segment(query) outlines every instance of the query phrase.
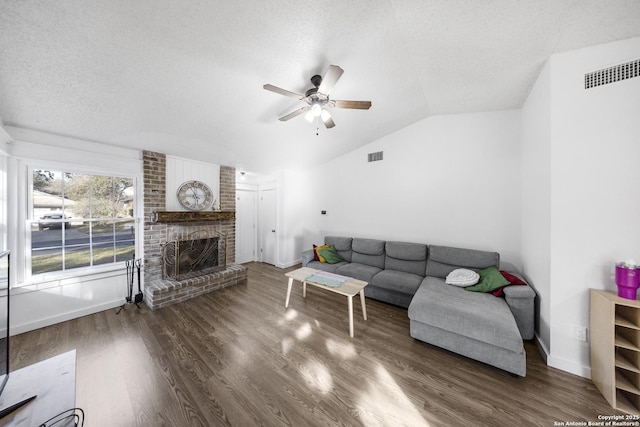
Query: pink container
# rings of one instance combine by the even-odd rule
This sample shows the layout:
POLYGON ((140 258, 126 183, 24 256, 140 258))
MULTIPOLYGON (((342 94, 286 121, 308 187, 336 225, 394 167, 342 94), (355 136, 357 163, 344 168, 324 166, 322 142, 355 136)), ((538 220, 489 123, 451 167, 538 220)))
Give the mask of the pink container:
POLYGON ((615 280, 618 287, 618 296, 628 299, 637 300, 637 290, 640 286, 640 268, 635 265, 631 265, 624 262, 620 262, 616 264, 615 280))

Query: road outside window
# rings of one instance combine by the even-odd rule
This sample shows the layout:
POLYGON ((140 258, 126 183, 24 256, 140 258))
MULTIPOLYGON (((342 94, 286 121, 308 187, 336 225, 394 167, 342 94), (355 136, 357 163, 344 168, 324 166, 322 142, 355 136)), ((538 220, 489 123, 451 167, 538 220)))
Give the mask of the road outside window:
POLYGON ((31 241, 31 274, 35 275, 84 267, 88 267, 118 262, 133 258, 135 250, 134 189, 134 182, 132 178, 112 176, 80 174, 62 171, 33 170, 31 241))

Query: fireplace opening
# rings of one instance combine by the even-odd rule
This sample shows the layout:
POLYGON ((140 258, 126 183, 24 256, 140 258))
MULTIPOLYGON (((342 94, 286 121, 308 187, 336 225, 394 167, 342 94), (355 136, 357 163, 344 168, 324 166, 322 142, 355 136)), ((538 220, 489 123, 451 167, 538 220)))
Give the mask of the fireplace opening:
POLYGON ((222 270, 226 268, 226 235, 208 236, 202 236, 202 233, 195 233, 182 240, 178 240, 165 243, 162 248, 163 268, 163 278, 171 278, 177 280, 181 280, 188 277, 194 277, 198 275, 208 273, 217 270, 222 270))

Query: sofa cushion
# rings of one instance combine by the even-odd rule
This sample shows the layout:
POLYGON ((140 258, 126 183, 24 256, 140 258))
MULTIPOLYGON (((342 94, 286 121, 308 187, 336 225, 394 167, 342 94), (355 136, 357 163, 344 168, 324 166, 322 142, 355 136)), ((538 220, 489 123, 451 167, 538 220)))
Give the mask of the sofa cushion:
POLYGON ((341 265, 336 269, 336 273, 353 278, 365 281, 371 283, 374 276, 382 270, 379 268, 363 264, 355 263, 346 263, 341 265))
POLYGON ((357 263, 375 267, 381 270, 384 268, 385 258, 385 241, 373 239, 353 238, 351 248, 352 248, 351 261, 353 263, 357 263))
MULTIPOLYGON (((500 272, 504 278, 508 280, 510 285, 527 285, 527 283, 519 277, 511 273, 501 270, 500 272)), ((501 297, 504 296, 504 287, 502 287, 492 291, 492 294, 497 297, 501 297)))
POLYGON ((320 250, 328 248, 331 245, 324 244, 326 245, 316 246, 315 244, 313 248, 314 252, 314 259, 315 261, 319 261, 323 263, 326 262, 324 258, 319 252, 320 250))
POLYGON ((433 245, 429 247, 428 259, 426 269, 426 276, 432 276, 444 279, 450 272, 458 268, 466 268, 474 270, 482 269, 491 266, 499 267, 499 253, 493 252, 433 245))
POLYGON ((371 285, 377 287, 396 291, 402 293, 413 295, 419 287, 424 277, 419 275, 414 274, 401 271, 391 270, 385 269, 376 274, 371 281, 371 285))
POLYGON ((492 266, 478 271, 480 278, 479 282, 475 285, 466 287, 465 290, 469 291, 478 292, 492 292, 497 289, 505 286, 510 284, 508 280, 504 277, 496 267, 492 266))
POLYGON ((516 352, 521 352, 523 348, 522 338, 514 318, 508 306, 505 301, 490 294, 467 292, 462 288, 446 285, 443 279, 427 276, 423 281, 411 302, 408 311, 409 319, 487 343, 516 352))
POLYGON ((326 245, 327 244, 334 246, 339 256, 348 262, 351 262, 352 244, 352 237, 326 236, 324 240, 326 245))
POLYGON ((479 282, 480 276, 477 272, 467 269, 455 269, 446 276, 445 282, 446 284, 461 287, 465 287, 475 285, 479 282))
POLYGON ((425 273, 428 252, 427 245, 421 244, 402 242, 386 242, 385 247, 385 270, 394 270, 419 275, 424 277, 425 273))
POLYGON ((319 248, 317 250, 318 254, 324 259, 326 263, 333 264, 344 261, 344 259, 340 257, 336 251, 335 247, 329 245, 328 247, 323 249, 319 248))
POLYGON ((306 266, 306 267, 313 268, 319 270, 335 273, 338 267, 348 264, 349 263, 343 262, 342 262, 334 264, 322 263, 319 261, 310 261, 306 266))

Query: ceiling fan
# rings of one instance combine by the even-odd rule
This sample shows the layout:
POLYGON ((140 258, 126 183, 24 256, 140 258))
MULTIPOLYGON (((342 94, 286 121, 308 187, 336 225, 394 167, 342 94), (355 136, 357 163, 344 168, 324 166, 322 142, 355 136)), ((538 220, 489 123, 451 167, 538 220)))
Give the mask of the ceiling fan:
POLYGON ((315 75, 310 79, 314 87, 306 91, 304 95, 283 89, 270 84, 263 85, 264 89, 286 96, 296 98, 308 104, 278 119, 281 121, 286 121, 297 116, 304 114, 305 119, 311 122, 319 118, 322 120, 326 128, 333 128, 335 124, 327 108, 361 109, 365 110, 369 109, 372 105, 370 101, 357 101, 333 100, 329 98, 329 94, 342 75, 344 71, 341 67, 334 65, 330 65, 324 76, 315 75))

